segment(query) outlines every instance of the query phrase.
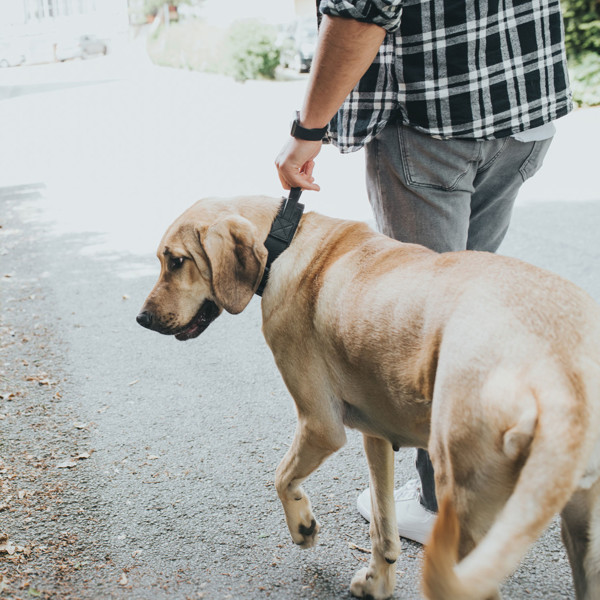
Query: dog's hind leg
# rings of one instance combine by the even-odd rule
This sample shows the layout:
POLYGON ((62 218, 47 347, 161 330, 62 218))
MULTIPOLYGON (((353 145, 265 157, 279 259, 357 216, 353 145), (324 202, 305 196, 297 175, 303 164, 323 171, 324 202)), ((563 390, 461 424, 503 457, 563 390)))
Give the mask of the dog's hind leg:
POLYGON ((597 482, 590 490, 577 490, 561 513, 562 523, 562 536, 567 552, 572 570, 577 600, 600 600, 600 482, 597 482))
POLYGON ((309 499, 300 484, 330 455, 339 449, 345 442, 345 431, 342 423, 329 423, 317 419, 300 417, 292 444, 276 470, 275 485, 284 509, 287 524, 294 542, 303 548, 309 548, 315 545, 320 527, 314 516, 309 499))
POLYGON ((370 533, 372 544, 372 556, 369 566, 357 572, 351 583, 351 593, 358 597, 371 597, 376 600, 388 598, 392 595, 395 587, 396 561, 400 553, 400 543, 397 528, 393 491, 394 479, 394 456, 391 444, 386 440, 364 435, 364 445, 370 469, 371 517, 370 533))

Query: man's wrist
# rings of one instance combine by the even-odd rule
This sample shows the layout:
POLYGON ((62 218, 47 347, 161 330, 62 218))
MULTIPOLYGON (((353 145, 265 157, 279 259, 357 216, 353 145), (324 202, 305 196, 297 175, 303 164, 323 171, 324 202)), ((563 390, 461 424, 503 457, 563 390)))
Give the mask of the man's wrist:
POLYGON ((290 135, 298 139, 309 141, 322 141, 327 135, 328 125, 320 127, 307 127, 305 123, 301 121, 299 112, 297 112, 296 117, 292 124, 291 128, 290 135))
POLYGON ((299 119, 301 125, 306 128, 315 129, 327 127, 329 123, 330 119, 317 118, 313 115, 306 114, 304 110, 296 112, 296 118, 299 119))

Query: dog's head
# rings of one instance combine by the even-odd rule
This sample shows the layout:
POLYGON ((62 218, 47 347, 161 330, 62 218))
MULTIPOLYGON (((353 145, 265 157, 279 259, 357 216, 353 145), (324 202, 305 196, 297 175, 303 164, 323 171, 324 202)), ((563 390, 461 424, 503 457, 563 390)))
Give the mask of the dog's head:
POLYGON ((137 318, 140 325, 166 335, 174 335, 179 341, 197 337, 220 315, 223 309, 233 314, 241 312, 251 299, 262 278, 267 258, 267 251, 263 243, 268 231, 269 221, 263 206, 257 198, 258 226, 241 214, 240 206, 248 204, 252 199, 228 201, 210 200, 200 200, 185 212, 170 226, 162 239, 157 253, 161 266, 159 279, 146 300, 137 318), (265 227, 267 231, 260 233, 265 227))

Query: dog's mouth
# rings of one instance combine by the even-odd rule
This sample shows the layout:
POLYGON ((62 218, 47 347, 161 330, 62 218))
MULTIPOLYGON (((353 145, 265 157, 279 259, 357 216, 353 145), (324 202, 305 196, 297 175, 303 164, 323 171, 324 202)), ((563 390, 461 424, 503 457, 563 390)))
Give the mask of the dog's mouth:
POLYGON ((177 340, 183 341, 198 337, 220 314, 220 309, 215 303, 207 299, 201 306, 197 313, 187 326, 174 335, 177 340))

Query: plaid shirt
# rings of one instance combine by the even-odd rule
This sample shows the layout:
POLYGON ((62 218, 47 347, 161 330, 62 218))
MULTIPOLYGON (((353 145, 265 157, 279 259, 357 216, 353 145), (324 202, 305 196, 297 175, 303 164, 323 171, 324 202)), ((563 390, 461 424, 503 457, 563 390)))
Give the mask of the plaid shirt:
POLYGON ((378 133, 390 120, 395 119, 435 137, 483 139, 501 138, 545 124, 568 113, 572 107, 566 63, 563 26, 559 0, 322 0, 319 7, 322 14, 349 18, 382 26, 388 32, 375 60, 330 123, 330 137, 343 153, 358 150, 378 133))

